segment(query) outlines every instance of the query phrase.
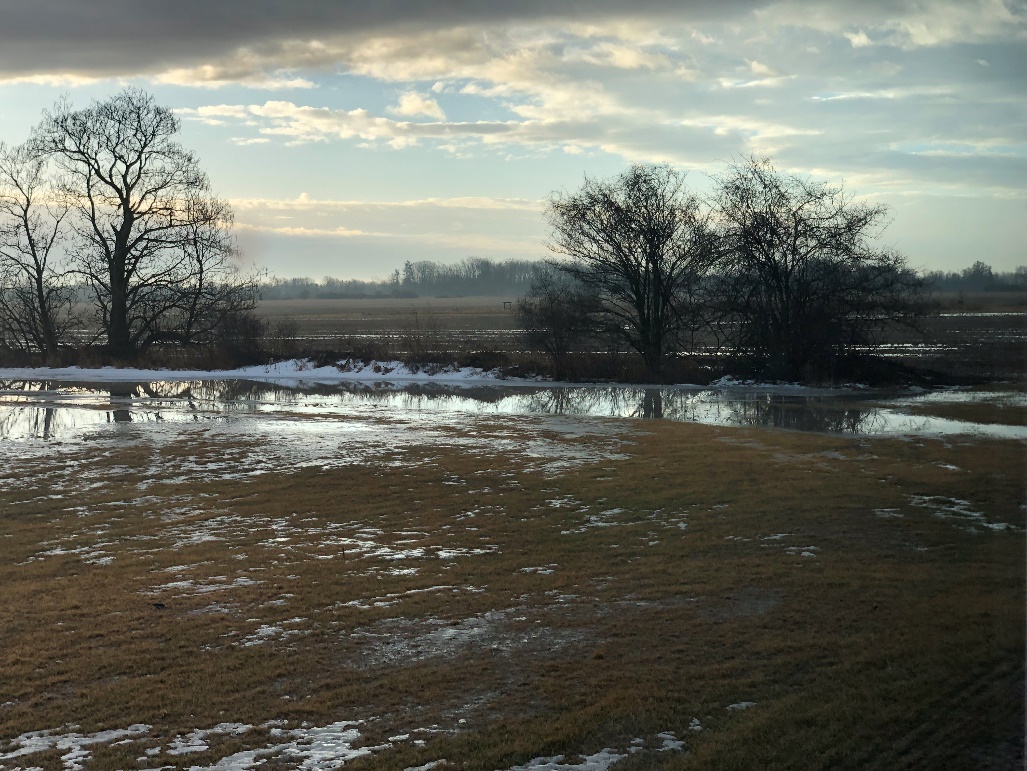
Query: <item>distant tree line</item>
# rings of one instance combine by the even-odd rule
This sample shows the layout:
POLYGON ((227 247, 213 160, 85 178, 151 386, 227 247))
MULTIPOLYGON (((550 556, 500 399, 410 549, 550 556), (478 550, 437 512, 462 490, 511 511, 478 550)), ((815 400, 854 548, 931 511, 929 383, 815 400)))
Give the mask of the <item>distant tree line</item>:
POLYGON ((976 261, 972 266, 957 272, 929 271, 923 275, 926 288, 934 291, 955 292, 966 292, 1027 291, 1027 266, 1019 266, 1012 272, 994 272, 991 266, 981 261, 976 261))
POLYGON ((538 261, 513 259, 500 261, 477 257, 470 257, 454 264, 448 264, 431 260, 406 261, 402 270, 396 269, 386 279, 348 280, 326 277, 319 281, 309 278, 273 279, 263 282, 260 287, 261 297, 268 300, 301 299, 345 299, 366 297, 471 296, 504 296, 513 298, 527 293, 541 265, 538 261))

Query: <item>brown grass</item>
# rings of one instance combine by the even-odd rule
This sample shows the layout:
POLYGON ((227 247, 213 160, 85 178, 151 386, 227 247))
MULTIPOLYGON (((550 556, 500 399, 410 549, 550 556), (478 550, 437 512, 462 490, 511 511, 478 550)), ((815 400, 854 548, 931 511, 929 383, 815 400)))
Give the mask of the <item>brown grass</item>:
MULTIPOLYGON (((103 452, 68 444, 45 459, 9 459, 18 488, 0 490, 0 683, 0 739, 76 724, 82 733, 146 722, 154 727, 142 741, 94 746, 89 769, 139 768, 144 749, 222 722, 314 724, 358 719, 369 746, 406 732, 412 736, 346 767, 398 769, 445 757, 457 768, 502 769, 537 756, 624 749, 638 736, 648 747, 616 768, 1005 768, 1022 760, 1024 628, 1024 445, 999 441, 870 440, 656 422, 639 424, 626 436, 572 438, 549 432, 544 422, 482 419, 471 432, 439 427, 442 436, 365 463, 225 479, 201 471, 224 458, 258 457, 260 446, 197 431, 165 443, 105 444, 103 452), (532 461, 518 449, 539 438, 594 449, 596 461, 564 467, 532 461), (1010 529, 996 530, 919 505, 915 495, 957 500, 1010 529), (78 479, 108 479, 105 487, 77 486, 73 500, 50 497, 57 468, 75 459, 83 463, 78 479), (360 539, 394 549, 469 550, 456 556, 391 559, 360 546, 360 539), (250 646, 240 644, 264 624, 300 632, 250 646), (685 740, 688 752, 655 752, 661 730, 685 740), (491 438, 515 441, 510 451, 483 449, 491 438), (114 558, 109 564, 89 564, 90 550, 114 558), (217 539, 175 544, 200 530, 217 539), (743 700, 757 705, 742 712, 725 708, 743 700), (192 579, 193 586, 154 588, 192 579), (187 460, 191 473, 173 480, 187 460)), ((272 740, 267 728, 215 740, 207 752, 150 758, 150 767, 206 765, 236 750, 260 747, 272 740)), ((14 762, 59 764, 54 751, 14 762)))

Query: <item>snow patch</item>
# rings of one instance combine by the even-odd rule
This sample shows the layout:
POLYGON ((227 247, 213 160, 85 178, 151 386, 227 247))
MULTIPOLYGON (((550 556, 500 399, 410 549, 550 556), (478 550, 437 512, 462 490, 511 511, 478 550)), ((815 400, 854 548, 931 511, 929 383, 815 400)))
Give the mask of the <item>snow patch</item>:
POLYGON ((727 706, 725 709, 735 711, 740 711, 748 709, 756 705, 756 702, 746 701, 742 701, 727 706))
POLYGON ((558 755, 550 757, 538 757, 523 765, 512 767, 508 771, 605 771, 626 756, 608 748, 586 757, 581 763, 563 763, 565 755, 558 755))
POLYGON ((108 730, 86 735, 75 733, 61 735, 52 730, 45 730, 26 733, 13 739, 10 744, 18 748, 0 755, 0 761, 13 759, 52 749, 68 750, 61 758, 64 770, 73 771, 81 771, 91 756, 91 751, 85 748, 97 744, 109 744, 119 740, 146 735, 151 730, 151 726, 144 724, 133 724, 124 729, 108 730))

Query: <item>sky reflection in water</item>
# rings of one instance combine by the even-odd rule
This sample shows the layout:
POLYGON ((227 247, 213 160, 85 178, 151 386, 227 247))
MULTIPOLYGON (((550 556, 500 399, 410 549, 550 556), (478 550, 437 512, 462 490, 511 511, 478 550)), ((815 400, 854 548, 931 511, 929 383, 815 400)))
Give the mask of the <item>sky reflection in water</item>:
MULTIPOLYGON (((210 421, 251 421, 257 416, 380 417, 410 421, 443 421, 452 426, 475 416, 519 415, 618 418, 655 418, 729 426, 759 426, 805 431, 859 435, 928 435, 969 433, 984 436, 1027 439, 1027 427, 987 425, 907 414, 903 408, 938 398, 938 394, 892 396, 872 404, 859 392, 784 393, 761 389, 638 388, 622 386, 447 388, 438 386, 398 389, 342 384, 291 387, 243 380, 214 380, 210 381, 96 384, 53 382, 0 382, 0 440, 41 439, 67 441, 154 423, 202 423, 210 421)), ((973 395, 944 394, 947 401, 973 395)))

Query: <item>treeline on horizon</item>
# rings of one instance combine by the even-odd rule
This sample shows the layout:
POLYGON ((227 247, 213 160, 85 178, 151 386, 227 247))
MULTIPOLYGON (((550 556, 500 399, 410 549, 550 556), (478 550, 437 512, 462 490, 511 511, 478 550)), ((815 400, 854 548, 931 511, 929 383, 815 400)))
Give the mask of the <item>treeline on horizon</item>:
MULTIPOLYGON (((512 299, 525 295, 530 289, 533 281, 547 264, 543 261, 518 259, 500 260, 472 257, 451 265, 433 260, 407 261, 402 270, 396 269, 387 278, 366 280, 338 278, 327 276, 319 280, 309 277, 287 278, 272 278, 261 282, 259 289, 262 300, 394 298, 480 296, 508 297, 512 299)), ((1000 272, 978 260, 971 266, 960 271, 926 271, 921 274, 927 292, 986 292, 1027 291, 1027 266, 1019 266, 1014 271, 1000 272)))
POLYGON ((402 270, 396 269, 387 278, 366 280, 325 277, 320 280, 305 277, 295 278, 273 278, 260 283, 260 295, 263 300, 318 299, 346 299, 366 297, 469 296, 519 296, 527 293, 542 263, 534 260, 513 259, 497 261, 478 257, 471 257, 454 264, 448 264, 430 260, 406 261, 402 270))

